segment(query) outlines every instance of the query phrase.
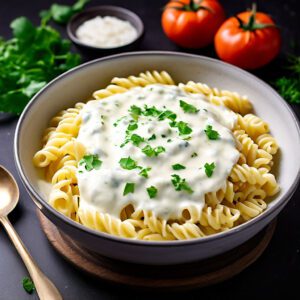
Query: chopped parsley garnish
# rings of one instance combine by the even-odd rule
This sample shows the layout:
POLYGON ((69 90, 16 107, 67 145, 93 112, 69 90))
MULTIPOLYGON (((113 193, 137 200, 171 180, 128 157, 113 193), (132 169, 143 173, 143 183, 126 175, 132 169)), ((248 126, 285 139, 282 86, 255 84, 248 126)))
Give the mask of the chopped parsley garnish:
POLYGON ((131 159, 130 155, 129 157, 125 158, 121 158, 119 162, 120 166, 124 169, 128 170, 132 170, 136 168, 137 168, 137 164, 135 160, 131 159))
POLYGON ((216 166, 214 162, 210 164, 206 163, 204 166, 206 175, 208 176, 206 177, 211 177, 213 174, 214 170, 216 166))
POLYGON ((126 183, 123 193, 123 197, 124 196, 130 193, 134 193, 135 188, 135 184, 133 183, 126 183))
POLYGON ((117 127, 122 120, 126 118, 126 116, 124 116, 120 118, 115 121, 117 122, 113 123, 114 128, 115 127, 117 127))
POLYGON ((180 164, 175 164, 173 165, 172 166, 173 170, 181 170, 186 169, 186 167, 180 164))
POLYGON ((149 145, 146 145, 142 150, 142 151, 146 156, 150 157, 157 156, 161 153, 165 152, 165 148, 161 146, 160 146, 153 148, 149 145))
POLYGON ((167 118, 168 119, 172 120, 172 122, 173 120, 174 122, 177 117, 177 115, 171 111, 170 110, 166 110, 162 112, 161 112, 159 116, 158 115, 158 120, 161 121, 167 118))
POLYGON ((140 176, 147 178, 149 177, 148 172, 152 169, 149 167, 147 168, 142 168, 142 169, 139 173, 140 176))
POLYGON ((198 109, 194 106, 182 100, 180 100, 180 106, 183 110, 184 112, 189 113, 196 113, 200 110, 198 109))
POLYGON ((168 139, 167 141, 169 144, 172 140, 173 139, 168 139))
POLYGON ((144 107, 143 115, 146 116, 155 116, 153 117, 160 115, 161 113, 162 112, 155 107, 156 106, 148 107, 146 104, 144 107))
POLYGON ((150 187, 148 187, 147 190, 148 194, 151 199, 155 197, 156 197, 157 193, 157 191, 158 191, 156 187, 152 186, 150 187))
POLYGON ((159 147, 154 148, 155 154, 155 156, 157 156, 161 153, 165 152, 165 148, 161 146, 157 146, 159 147))
POLYGON ((209 139, 212 140, 218 140, 220 138, 220 134, 216 131, 213 129, 212 125, 207 125, 205 130, 204 131, 209 139))
POLYGON ((197 157, 198 155, 195 151, 191 156, 191 158, 197 157))
POLYGON ((94 169, 98 170, 101 166, 103 161, 99 160, 99 158, 97 154, 95 155, 86 155, 79 161, 79 165, 84 165, 85 169, 88 171, 90 171, 94 169))
POLYGON ((153 135, 149 138, 148 137, 148 141, 155 140, 156 139, 156 135, 155 134, 151 134, 153 135))
POLYGON ((130 139, 135 146, 139 146, 140 143, 144 142, 144 138, 136 134, 132 134, 134 135, 131 135, 130 139))
POLYGON ((22 280, 22 284, 25 291, 30 294, 35 290, 35 286, 31 279, 27 277, 24 277, 22 280))
POLYGON ((133 121, 133 122, 130 123, 127 128, 128 131, 133 131, 137 129, 138 128, 138 124, 137 123, 133 121))
POLYGON ((178 128, 180 135, 186 135, 191 133, 192 131, 192 130, 188 125, 188 124, 182 121, 179 121, 176 125, 177 129, 178 128))
POLYGON ((182 179, 179 175, 175 174, 171 175, 172 179, 171 180, 172 183, 175 188, 176 191, 184 191, 190 194, 194 192, 187 182, 186 183, 186 179, 182 179))
POLYGON ((133 105, 132 105, 129 110, 129 112, 130 112, 133 119, 137 121, 139 117, 142 113, 142 109, 140 107, 133 105))

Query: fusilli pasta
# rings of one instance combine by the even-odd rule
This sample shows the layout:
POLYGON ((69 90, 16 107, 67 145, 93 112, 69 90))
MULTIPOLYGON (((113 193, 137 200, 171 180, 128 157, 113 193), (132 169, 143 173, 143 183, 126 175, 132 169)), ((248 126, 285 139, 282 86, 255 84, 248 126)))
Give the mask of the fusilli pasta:
MULTIPOLYGON (((45 178, 52 183, 52 190, 49 197, 50 204, 57 210, 66 216, 90 228, 111 234, 128 238, 159 241, 164 240, 182 240, 202 237, 229 229, 259 215, 267 208, 266 197, 275 195, 279 190, 275 177, 270 171, 273 164, 273 156, 278 152, 278 145, 274 137, 269 134, 269 128, 268 124, 255 115, 251 114, 252 106, 248 98, 237 93, 210 87, 206 84, 190 81, 185 84, 181 83, 177 86, 189 93, 202 93, 212 104, 225 106, 237 114, 237 122, 233 132, 240 155, 239 161, 233 168, 227 180, 219 190, 205 194, 205 203, 202 210, 196 207, 190 207, 182 212, 182 218, 177 220, 163 220, 159 218, 151 211, 135 211, 132 205, 123 208, 119 219, 104 212, 100 212, 89 206, 80 204, 80 196, 76 174, 78 163, 85 153, 85 147, 76 140, 81 125, 80 110, 86 105, 82 103, 76 104, 74 108, 70 108, 59 113, 52 119, 42 138, 43 147, 34 155, 33 162, 35 166, 45 169, 45 178)), ((131 76, 124 78, 115 77, 106 88, 95 91, 93 95, 95 99, 102 99, 118 93, 123 93, 134 87, 144 87, 148 85, 157 83, 169 85, 176 85, 168 72, 148 71, 137 76, 131 76)))

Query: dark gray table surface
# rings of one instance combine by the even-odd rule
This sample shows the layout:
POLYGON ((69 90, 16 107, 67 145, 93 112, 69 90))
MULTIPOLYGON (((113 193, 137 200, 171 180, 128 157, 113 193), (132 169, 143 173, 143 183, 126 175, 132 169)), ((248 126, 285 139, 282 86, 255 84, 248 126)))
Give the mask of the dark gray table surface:
MULTIPOLYGON (((236 277, 223 283, 211 287, 175 294, 170 291, 166 293, 144 292, 115 287, 94 279, 81 272, 68 263, 58 254, 52 248, 41 230, 36 214, 36 209, 21 183, 15 167, 13 155, 13 139, 17 118, 8 122, 0 123, 0 163, 6 167, 15 175, 20 187, 20 202, 16 210, 10 215, 10 219, 34 258, 40 266, 55 283, 62 293, 65 299, 79 300, 91 299, 148 298, 171 298, 240 299, 260 298, 269 299, 281 299, 298 293, 300 280, 300 213, 300 188, 278 218, 278 225, 273 239, 261 258, 246 270, 236 277)), ((272 80, 277 74, 283 71, 283 53, 294 51, 291 47, 293 41, 300 41, 299 28, 299 9, 297 5, 297 0, 282 1, 276 0, 257 1, 261 10, 266 11, 271 14, 281 27, 284 38, 282 52, 279 58, 267 67, 254 73, 266 81, 272 80)), ((139 14, 145 23, 146 35, 140 47, 141 50, 151 50, 156 49, 182 51, 164 37, 160 25, 161 8, 167 1, 149 0, 119 0, 109 1, 93 0, 89 6, 100 4, 114 4, 129 8, 139 14)), ((19 281, 28 273, 2 228, 0 232, 0 300, 17 300, 38 299, 36 294, 28 295, 23 289, 19 281)), ((53 1, 48 0, 38 1, 11 0, 7 1, 0 0, 0 35, 10 37, 9 22, 20 15, 29 16, 33 21, 38 22, 38 12, 42 9, 48 8, 53 1)), ((250 6, 252 1, 222 0, 229 16, 250 6)), ((208 48, 191 52, 215 57, 212 46, 208 48)), ((299 117, 300 111, 298 106, 292 106, 299 117)), ((58 0, 53 2, 71 3, 74 1, 58 0)), ((58 27, 64 34, 64 28, 58 27)), ((292 157, 289 159, 299 159, 299 157, 292 157)), ((296 295, 292 297, 298 299, 296 295)))

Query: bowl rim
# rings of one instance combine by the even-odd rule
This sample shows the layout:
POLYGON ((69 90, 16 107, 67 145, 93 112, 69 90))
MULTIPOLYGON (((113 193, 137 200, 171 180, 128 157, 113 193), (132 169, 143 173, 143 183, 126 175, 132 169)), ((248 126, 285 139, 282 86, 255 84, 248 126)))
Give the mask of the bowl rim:
MULTIPOLYGON (((143 36, 144 32, 144 25, 140 17, 134 12, 128 9, 119 6, 109 5, 100 5, 96 6, 90 7, 76 14, 68 21, 67 26, 67 33, 70 39, 76 44, 82 47, 93 50, 97 51, 101 51, 121 50, 133 44, 139 40, 143 36), (120 46, 114 47, 100 47, 89 45, 79 40, 76 35, 73 31, 71 27, 75 20, 82 15, 89 14, 99 11, 99 12, 104 9, 108 9, 106 10, 121 12, 125 14, 130 16, 131 18, 136 20, 138 24, 135 28, 137 32, 136 38, 129 43, 120 46)), ((127 18, 126 21, 131 22, 127 18)))
MULTIPOLYGON (((45 200, 39 194, 34 188, 25 174, 19 154, 20 140, 20 132, 24 121, 30 109, 49 88, 56 84, 56 82, 72 74, 95 64, 100 64, 104 61, 108 61, 131 56, 151 56, 155 55, 168 56, 177 56, 198 59, 221 65, 235 70, 241 73, 245 76, 264 86, 264 88, 269 90, 287 109, 296 127, 299 141, 300 139, 300 123, 295 113, 282 97, 269 85, 257 77, 248 72, 237 67, 219 60, 212 58, 193 54, 169 51, 137 51, 112 55, 90 61, 82 64, 60 75, 51 81, 32 98, 23 111, 16 127, 14 139, 14 155, 16 167, 22 182, 31 196, 32 196, 49 212, 54 215, 64 223, 68 225, 95 237, 123 244, 128 244, 136 246, 163 247, 179 247, 194 244, 211 242, 214 240, 226 238, 251 227, 273 213, 276 210, 284 207, 287 203, 294 193, 299 183, 300 175, 300 167, 289 189, 282 196, 281 200, 258 216, 242 224, 232 228, 230 230, 203 237, 194 239, 184 240, 158 241, 147 241, 116 236, 99 231, 94 230, 72 220, 57 211, 45 200)), ((300 144, 297 146, 300 148, 300 144)))

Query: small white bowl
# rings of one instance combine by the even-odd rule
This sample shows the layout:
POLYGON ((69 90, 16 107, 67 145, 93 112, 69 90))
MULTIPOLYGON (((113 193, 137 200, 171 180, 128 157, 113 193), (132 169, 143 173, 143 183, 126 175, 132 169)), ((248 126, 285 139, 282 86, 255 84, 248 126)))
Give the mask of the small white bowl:
POLYGON ((268 85, 254 76, 236 67, 210 58, 187 54, 170 52, 151 51, 147 52, 126 53, 92 61, 71 70, 58 77, 50 83, 31 100, 21 116, 16 130, 14 147, 16 164, 23 182, 32 198, 41 211, 61 230, 83 246, 102 255, 124 261, 147 264, 174 264, 190 262, 211 257, 229 250, 245 242, 261 230, 274 219, 287 203, 294 193, 298 183, 300 174, 300 162, 299 158, 300 148, 300 134, 298 122, 295 115, 287 103, 268 85), (89 98, 93 91, 105 87, 113 77, 117 76, 121 77, 139 73, 146 70, 167 70, 177 82, 186 82, 190 80, 202 82, 211 86, 238 92, 243 95, 248 95, 255 108, 255 113, 270 124, 271 131, 280 145, 280 153, 278 161, 278 181, 281 187, 280 193, 275 196, 265 212, 253 219, 228 231, 203 238, 184 241, 152 242, 126 239, 95 231, 78 224, 59 213, 47 203, 47 189, 40 186, 41 179, 32 163, 32 158, 35 152, 40 148, 42 134, 52 116, 61 110, 72 106, 77 102, 89 98))

